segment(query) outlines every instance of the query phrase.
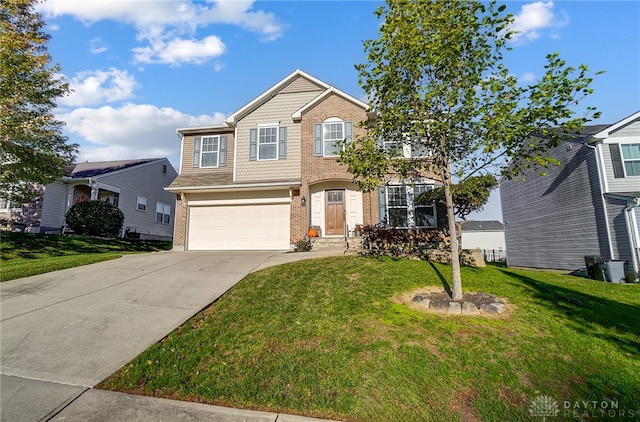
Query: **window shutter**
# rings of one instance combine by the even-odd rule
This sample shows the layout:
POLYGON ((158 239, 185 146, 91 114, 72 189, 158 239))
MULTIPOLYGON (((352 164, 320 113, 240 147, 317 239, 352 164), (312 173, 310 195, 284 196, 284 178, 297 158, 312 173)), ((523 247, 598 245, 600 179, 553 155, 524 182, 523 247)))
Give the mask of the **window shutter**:
POLYGON ((322 124, 314 124, 314 156, 322 156, 322 124))
POLYGON ((345 132, 345 138, 347 143, 349 143, 353 142, 353 123, 351 122, 344 122, 345 132))
POLYGON ((219 162, 218 165, 221 167, 227 166, 226 165, 227 141, 228 137, 226 136, 222 136, 221 135, 220 140, 219 162))
POLYGON ((379 222, 384 226, 388 225, 387 213, 386 192, 387 187, 379 187, 378 190, 378 202, 379 222))
POLYGON ((278 159, 286 159, 287 155, 287 127, 280 127, 279 130, 279 154, 278 159))
POLYGON ((619 144, 609 144, 610 154, 611 154, 613 170, 615 178, 624 178, 624 168, 621 155, 619 144))
POLYGON ((194 140, 193 155, 192 167, 199 167, 200 165, 200 152, 201 138, 197 136, 194 140))
POLYGON ((250 143, 249 160, 253 161, 257 160, 257 129, 250 129, 250 143))

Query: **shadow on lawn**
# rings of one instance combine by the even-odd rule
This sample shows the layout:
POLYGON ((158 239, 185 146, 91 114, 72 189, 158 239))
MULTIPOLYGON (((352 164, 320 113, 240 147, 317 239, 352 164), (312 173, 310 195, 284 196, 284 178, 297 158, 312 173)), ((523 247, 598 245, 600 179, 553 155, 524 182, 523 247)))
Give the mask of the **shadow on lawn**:
POLYGON ((428 261, 429 264, 438 276, 443 285, 444 289, 449 296, 449 297, 453 297, 452 291, 450 285, 449 285, 447 280, 444 276, 439 270, 433 263, 434 262, 428 261))
POLYGON ((598 337, 613 343, 626 352, 636 354, 640 353, 640 342, 636 339, 640 338, 640 307, 618 302, 576 291, 571 289, 541 282, 532 278, 501 269, 499 271, 523 284, 532 288, 535 292, 534 298, 540 299, 540 304, 556 312, 564 314, 572 323, 572 328, 581 333, 598 337), (596 332, 588 328, 591 323, 610 330, 607 332, 596 332))

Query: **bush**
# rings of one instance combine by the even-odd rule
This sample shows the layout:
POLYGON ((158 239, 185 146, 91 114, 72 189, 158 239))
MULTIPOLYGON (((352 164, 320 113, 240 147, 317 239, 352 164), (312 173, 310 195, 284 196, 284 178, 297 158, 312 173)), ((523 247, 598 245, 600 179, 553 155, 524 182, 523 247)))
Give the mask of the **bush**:
POLYGON ((66 214, 66 224, 75 232, 82 235, 101 236, 116 237, 123 226, 124 220, 124 215, 120 209, 106 202, 94 200, 75 203, 66 214))

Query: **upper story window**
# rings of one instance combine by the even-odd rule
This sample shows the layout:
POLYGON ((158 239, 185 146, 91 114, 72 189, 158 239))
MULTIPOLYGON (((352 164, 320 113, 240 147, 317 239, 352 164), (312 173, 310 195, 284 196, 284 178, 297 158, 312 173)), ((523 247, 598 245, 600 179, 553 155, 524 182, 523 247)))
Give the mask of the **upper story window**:
POLYGON ((201 163, 200 167, 218 167, 218 161, 220 145, 220 136, 211 136, 209 137, 203 137, 202 142, 201 163))
POLYGON ((625 172, 627 176, 640 176, 640 144, 621 144, 622 155, 622 159, 624 166, 625 172))
POLYGON ((259 124, 257 128, 250 129, 249 160, 253 161, 257 160, 262 161, 277 160, 286 159, 287 153, 287 127, 282 127, 277 123, 272 124, 259 124))
POLYGON ((323 124, 323 156, 336 156, 340 154, 340 142, 344 140, 344 122, 328 122, 323 124))
POLYGON ((147 206, 147 199, 144 197, 137 196, 137 210, 145 211, 147 206))
POLYGON ((278 140, 277 136, 278 132, 278 126, 272 126, 270 127, 258 127, 258 160, 276 160, 278 157, 278 140))
POLYGON ((226 165, 226 158, 227 136, 223 135, 214 135, 210 136, 197 137, 194 139, 193 158, 193 167, 208 168, 222 167, 226 165))
POLYGON ((314 125, 314 156, 334 157, 339 156, 341 149, 340 142, 344 141, 351 142, 353 139, 353 126, 352 122, 346 122, 338 118, 330 118, 321 123, 314 125))

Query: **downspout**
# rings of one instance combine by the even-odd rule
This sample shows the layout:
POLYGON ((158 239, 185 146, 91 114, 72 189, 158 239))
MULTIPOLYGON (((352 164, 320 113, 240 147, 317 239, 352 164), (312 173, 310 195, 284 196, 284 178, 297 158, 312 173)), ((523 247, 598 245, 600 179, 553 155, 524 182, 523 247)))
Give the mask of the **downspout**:
POLYGON ((613 245, 607 210, 605 196, 604 198, 605 189, 604 184, 607 182, 602 180, 606 178, 600 159, 600 149, 597 147, 602 144, 590 145, 588 139, 585 143, 586 146, 594 151, 594 158, 596 162, 598 176, 598 180, 600 191, 600 196, 603 209, 605 223, 605 227, 607 235, 607 239, 609 251, 609 258, 613 260, 613 245))
POLYGON ((639 259, 638 254, 640 249, 640 245, 638 245, 638 240, 636 237, 636 232, 637 224, 634 228, 634 217, 633 213, 635 208, 640 207, 640 198, 635 198, 627 202, 625 209, 625 219, 628 231, 630 244, 632 253, 631 252, 632 260, 632 269, 634 278, 637 279, 638 277, 638 271, 639 267, 638 263, 639 259))

